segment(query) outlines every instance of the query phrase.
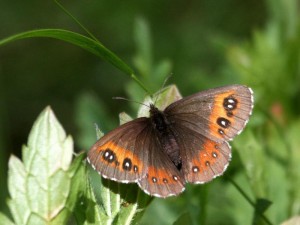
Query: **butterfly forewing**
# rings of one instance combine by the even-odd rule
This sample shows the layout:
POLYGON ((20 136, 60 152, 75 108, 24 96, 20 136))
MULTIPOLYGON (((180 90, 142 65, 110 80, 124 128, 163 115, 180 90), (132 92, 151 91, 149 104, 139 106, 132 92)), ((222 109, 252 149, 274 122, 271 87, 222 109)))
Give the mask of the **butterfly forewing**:
POLYGON ((226 140, 230 140, 235 136, 241 132, 248 120, 252 110, 253 104, 253 98, 251 89, 245 86, 239 85, 234 85, 212 89, 192 95, 175 102, 169 106, 164 111, 171 123, 178 123, 208 138, 217 142, 221 142, 226 140))
POLYGON ((149 135, 147 127, 149 122, 149 118, 140 118, 122 125, 107 134, 94 144, 88 154, 88 160, 95 169, 97 171, 105 178, 122 182, 135 182, 139 179, 145 176, 147 168, 145 163, 143 162, 148 160, 148 155, 149 135))

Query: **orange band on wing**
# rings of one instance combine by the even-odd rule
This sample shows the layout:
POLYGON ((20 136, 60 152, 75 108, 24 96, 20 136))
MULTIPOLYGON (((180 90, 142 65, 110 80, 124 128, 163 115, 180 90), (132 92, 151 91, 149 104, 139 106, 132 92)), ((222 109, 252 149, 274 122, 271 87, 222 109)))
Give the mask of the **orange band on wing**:
MULTIPOLYGON (((214 164, 218 156, 218 152, 216 148, 216 143, 215 143, 211 141, 207 140, 204 144, 202 148, 203 149, 200 149, 198 157, 195 157, 192 162, 193 165, 199 165, 199 160, 200 162, 201 167, 206 166, 209 164, 214 164)), ((200 169, 199 167, 198 169, 200 169)))
POLYGON ((112 164, 113 166, 117 167, 122 171, 124 171, 132 173, 140 173, 143 169, 143 163, 138 157, 138 156, 133 154, 132 150, 126 149, 118 145, 111 141, 110 141, 105 144, 96 148, 96 150, 101 156, 100 158, 101 162, 108 164, 112 164))
POLYGON ((212 107, 213 107, 209 119, 211 122, 209 126, 210 132, 215 136, 219 138, 224 138, 224 135, 226 135, 226 129, 228 128, 235 122, 233 117, 235 114, 240 108, 240 99, 236 96, 235 95, 236 91, 232 90, 215 96, 214 101, 212 107))
POLYGON ((161 185, 162 184, 177 184, 180 179, 180 177, 175 175, 171 175, 166 169, 158 168, 151 166, 149 166, 147 176, 147 178, 150 184, 153 183, 161 185))
POLYGON ((187 168, 188 170, 186 177, 186 181, 193 183, 203 183, 207 182, 220 175, 224 172, 227 167, 228 163, 230 159, 230 149, 229 145, 225 142, 221 144, 216 143, 207 139, 203 145, 198 151, 198 153, 193 159, 187 168))

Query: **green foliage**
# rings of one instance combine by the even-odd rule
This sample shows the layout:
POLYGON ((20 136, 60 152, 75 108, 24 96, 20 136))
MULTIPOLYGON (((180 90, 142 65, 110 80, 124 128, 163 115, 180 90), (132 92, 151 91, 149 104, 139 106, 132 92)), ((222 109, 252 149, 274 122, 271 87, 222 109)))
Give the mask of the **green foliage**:
POLYGON ((0 219, 1 223, 5 224, 6 225, 14 225, 14 224, 6 215, 1 212, 0 213, 0 219))
POLYGON ((73 153, 73 141, 70 136, 66 136, 65 132, 48 106, 41 114, 36 121, 30 133, 27 146, 23 146, 23 162, 14 156, 10 156, 9 165, 8 185, 11 198, 8 203, 15 224, 63 224, 67 222, 79 198, 80 194, 82 195, 84 191, 84 182, 78 178, 85 175, 85 170, 81 163, 85 154, 78 155, 75 160, 71 164, 73 153))
POLYGON ((257 201, 261 198, 267 199, 273 203, 265 214, 276 224, 290 217, 300 214, 299 206, 300 202, 299 197, 300 166, 299 135, 300 128, 299 121, 299 99, 300 75, 299 65, 300 47, 299 36, 300 32, 298 14, 295 0, 287 1, 269 2, 273 15, 265 30, 254 32, 253 42, 242 46, 236 46, 228 50, 229 57, 233 70, 241 76, 242 80, 254 88, 256 104, 253 119, 250 123, 251 129, 247 129, 234 143, 234 147, 238 152, 245 170, 251 190, 257 201))
MULTIPOLYGON (((171 71, 171 62, 167 59, 162 60, 156 63, 154 60, 151 36, 150 33, 149 26, 146 21, 142 18, 137 18, 135 22, 134 31, 134 35, 136 47, 136 53, 133 58, 133 62, 136 69, 141 78, 141 82, 147 85, 151 91, 147 94, 152 94, 155 92, 152 90, 159 90, 159 89, 168 75, 170 75, 171 71)), ((144 97, 144 92, 139 86, 140 84, 132 80, 126 86, 126 90, 129 96, 133 99, 141 101, 144 97)))

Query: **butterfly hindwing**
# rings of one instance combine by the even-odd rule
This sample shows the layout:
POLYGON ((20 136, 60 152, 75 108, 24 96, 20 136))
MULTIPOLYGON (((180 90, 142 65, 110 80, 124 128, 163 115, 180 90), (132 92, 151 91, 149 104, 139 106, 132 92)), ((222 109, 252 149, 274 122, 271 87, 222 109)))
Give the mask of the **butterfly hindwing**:
POLYGON ((162 147, 160 142, 155 134, 155 130, 151 128, 151 134, 149 137, 150 141, 150 145, 148 147, 149 156, 148 157, 148 167, 146 176, 138 181, 139 186, 147 193, 154 196, 161 197, 165 197, 177 195, 183 191, 185 186, 185 182, 181 172, 177 168, 163 151, 162 147))
POLYGON ((222 143, 218 143, 207 138, 200 134, 188 129, 188 128, 178 125, 173 127, 173 131, 175 134, 184 132, 184 135, 177 135, 177 141, 180 149, 180 153, 182 162, 182 169, 186 182, 193 183, 204 183, 209 181, 218 176, 222 175, 226 169, 228 165, 231 158, 231 150, 229 144, 225 141, 222 143))

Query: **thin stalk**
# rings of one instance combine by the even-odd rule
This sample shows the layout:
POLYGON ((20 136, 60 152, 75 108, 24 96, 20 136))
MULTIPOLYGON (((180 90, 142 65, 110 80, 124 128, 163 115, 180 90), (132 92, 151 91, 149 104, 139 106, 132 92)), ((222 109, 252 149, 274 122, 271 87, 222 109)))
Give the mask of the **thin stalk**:
MULTIPOLYGON (((87 28, 78 20, 62 5, 56 0, 53 1, 66 13, 66 14, 88 34, 93 40, 102 45, 102 44, 87 28)), ((133 74, 130 74, 131 78, 137 82, 138 84, 147 94, 152 95, 152 94, 141 81, 137 78, 135 74, 131 73, 133 74)))
MULTIPOLYGON (((254 209, 256 207, 255 204, 250 198, 242 189, 235 181, 228 177, 226 177, 228 180, 237 190, 246 200, 249 204, 253 206, 254 209)), ((261 218, 266 222, 266 224, 270 225, 274 225, 272 223, 264 214, 260 214, 261 218)))
POLYGON ((62 5, 56 0, 53 1, 67 14, 67 15, 79 25, 79 27, 80 27, 94 40, 100 43, 100 42, 86 27, 78 20, 62 5))

